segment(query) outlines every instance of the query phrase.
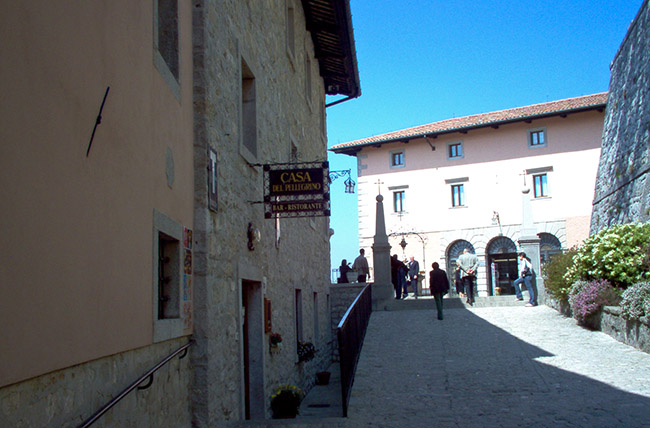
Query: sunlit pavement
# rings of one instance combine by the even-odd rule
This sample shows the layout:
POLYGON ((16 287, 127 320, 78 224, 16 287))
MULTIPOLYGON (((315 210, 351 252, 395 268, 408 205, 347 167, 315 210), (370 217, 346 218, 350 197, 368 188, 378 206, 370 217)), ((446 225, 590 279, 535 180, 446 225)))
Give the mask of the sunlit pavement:
POLYGON ((387 311, 373 312, 366 336, 349 405, 349 417, 345 419, 328 414, 326 392, 338 391, 339 385, 314 388, 301 408, 302 416, 291 422, 290 426, 376 427, 650 427, 650 355, 618 342, 604 333, 590 331, 576 325, 574 321, 545 306, 527 308, 523 306, 460 308, 446 310, 444 321, 437 320, 434 309, 387 311), (309 402, 319 407, 308 408, 309 402))

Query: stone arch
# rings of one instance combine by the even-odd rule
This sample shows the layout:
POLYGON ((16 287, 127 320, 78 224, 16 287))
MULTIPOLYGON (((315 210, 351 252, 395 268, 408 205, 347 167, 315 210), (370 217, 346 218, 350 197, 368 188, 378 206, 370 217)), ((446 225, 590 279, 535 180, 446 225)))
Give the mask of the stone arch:
POLYGON ((488 295, 505 295, 514 293, 514 289, 512 283, 517 276, 517 247, 514 241, 510 238, 506 236, 497 236, 489 241, 486 247, 486 259, 487 289, 488 295))
POLYGON ((548 262, 553 254, 562 253, 562 246, 560 241, 555 235, 548 233, 543 232, 538 234, 540 241, 540 258, 542 264, 548 262))
POLYGON ((516 253, 517 249, 516 244, 509 238, 505 236, 499 236, 489 241, 488 245, 486 247, 486 254, 490 255, 497 254, 516 253))

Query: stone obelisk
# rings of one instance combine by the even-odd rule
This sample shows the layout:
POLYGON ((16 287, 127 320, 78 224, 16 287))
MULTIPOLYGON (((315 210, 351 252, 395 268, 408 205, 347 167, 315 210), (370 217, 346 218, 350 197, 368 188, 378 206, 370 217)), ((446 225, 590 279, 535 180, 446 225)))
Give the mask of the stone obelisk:
POLYGON ((386 309, 386 305, 393 296, 393 287, 391 282, 390 259, 390 246, 386 232, 383 205, 383 197, 380 193, 376 198, 376 230, 372 247, 373 253, 374 277, 374 283, 372 287, 372 304, 373 310, 382 310, 386 309))

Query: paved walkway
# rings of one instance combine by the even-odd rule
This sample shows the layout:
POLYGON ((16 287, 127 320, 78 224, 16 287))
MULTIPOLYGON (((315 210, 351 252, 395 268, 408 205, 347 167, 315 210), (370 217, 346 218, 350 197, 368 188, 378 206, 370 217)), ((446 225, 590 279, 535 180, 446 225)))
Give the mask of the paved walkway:
POLYGON ((352 392, 348 418, 332 417, 322 419, 337 406, 334 392, 340 391, 336 381, 329 387, 316 386, 310 393, 301 407, 301 417, 291 422, 272 421, 266 426, 318 427, 379 428, 400 427, 558 427, 650 427, 650 355, 618 342, 605 334, 580 328, 574 321, 545 306, 531 308, 517 307, 458 308, 446 310, 444 321, 437 321, 434 310, 410 310, 374 312, 371 317, 352 392), (324 404, 334 399, 330 408, 324 404))

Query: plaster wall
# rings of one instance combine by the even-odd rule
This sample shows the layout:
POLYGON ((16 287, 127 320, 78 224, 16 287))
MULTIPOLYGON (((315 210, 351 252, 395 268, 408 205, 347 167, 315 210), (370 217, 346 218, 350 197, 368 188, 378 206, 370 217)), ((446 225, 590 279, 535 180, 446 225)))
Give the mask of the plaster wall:
POLYGON ((484 267, 479 270, 479 283, 485 287, 485 251, 489 241, 501 235, 508 237, 516 243, 520 233, 522 218, 522 187, 532 185, 532 174, 524 174, 525 170, 542 170, 548 177, 548 196, 531 200, 534 223, 538 233, 551 233, 559 239, 564 249, 576 245, 589 235, 587 229, 600 150, 599 146, 603 123, 603 112, 592 111, 560 117, 535 120, 530 124, 520 123, 441 136, 435 139, 387 144, 363 149, 358 155, 359 171, 359 222, 360 247, 370 251, 375 225, 373 210, 378 180, 385 198, 387 234, 397 235, 390 238, 391 254, 398 254, 400 258, 414 255, 420 262, 421 269, 430 270, 431 262, 436 261, 445 266, 447 249, 455 241, 462 238, 473 244, 484 267), (546 147, 530 148, 527 141, 528 129, 546 129, 547 143, 546 147), (465 205, 452 208, 451 184, 455 182, 464 184, 465 205), (448 159, 447 143, 462 141, 464 156, 460 159, 448 159), (390 168, 390 152, 404 150, 404 167, 390 168), (393 193, 397 191, 405 191, 404 212, 394 212, 393 193), (401 233, 418 231, 418 235, 406 235, 407 249, 403 252, 399 245, 401 233), (500 220, 493 220, 496 211, 500 220))
POLYGON ((152 252, 154 208, 188 228, 193 228, 191 5, 179 1, 180 93, 174 94, 153 63, 153 2, 115 1, 111 2, 77 2, 65 5, 55 2, 4 2, 0 5, 1 55, 6 66, 0 67, 0 183, 0 199, 4 202, 0 229, 4 244, 0 250, 0 321, 4 327, 0 335, 0 387, 58 369, 152 344, 153 306, 152 252), (110 88, 88 157, 89 142, 106 88, 110 88))

